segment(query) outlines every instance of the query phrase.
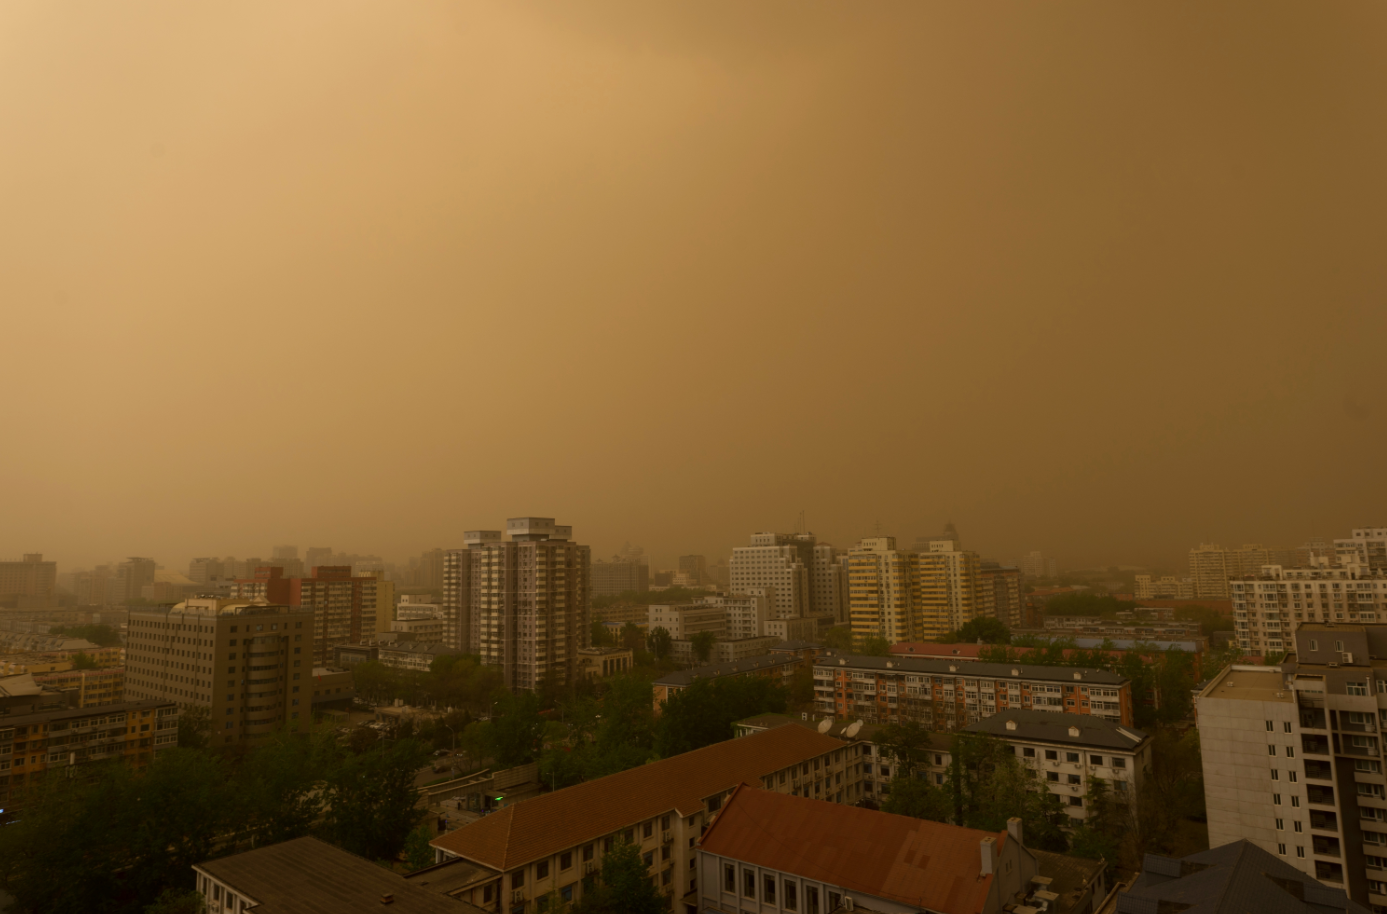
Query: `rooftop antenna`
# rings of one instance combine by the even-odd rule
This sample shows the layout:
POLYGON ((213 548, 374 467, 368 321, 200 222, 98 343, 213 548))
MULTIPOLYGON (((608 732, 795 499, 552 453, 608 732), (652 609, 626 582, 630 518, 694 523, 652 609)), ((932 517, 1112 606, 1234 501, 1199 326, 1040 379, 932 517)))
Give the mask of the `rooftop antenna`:
POLYGON ((797 518, 795 530, 795 534, 805 534, 808 532, 805 511, 802 509, 799 513, 797 518))

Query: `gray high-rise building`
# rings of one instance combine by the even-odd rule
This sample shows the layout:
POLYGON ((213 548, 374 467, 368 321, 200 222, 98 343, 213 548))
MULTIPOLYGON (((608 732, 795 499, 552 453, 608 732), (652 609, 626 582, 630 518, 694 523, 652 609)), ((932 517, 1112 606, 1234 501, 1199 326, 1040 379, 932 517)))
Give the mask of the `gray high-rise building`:
POLYGON ((644 593, 649 591, 649 567, 646 563, 638 561, 619 561, 619 556, 610 561, 597 561, 591 564, 591 587, 593 596, 613 596, 629 592, 644 593))

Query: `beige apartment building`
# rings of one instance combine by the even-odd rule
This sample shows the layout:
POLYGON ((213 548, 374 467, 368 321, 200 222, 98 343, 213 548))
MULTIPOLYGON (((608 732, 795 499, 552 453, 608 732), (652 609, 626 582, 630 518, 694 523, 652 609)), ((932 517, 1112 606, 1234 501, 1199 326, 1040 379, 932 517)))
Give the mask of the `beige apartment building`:
POLYGON ((127 700, 172 700, 181 711, 197 706, 208 709, 211 722, 210 740, 214 746, 253 742, 284 728, 305 733, 310 723, 313 632, 313 612, 311 608, 264 604, 241 599, 191 599, 172 607, 134 610, 129 614, 125 687, 127 700))
POLYGON ((553 894, 561 906, 577 901, 601 868, 602 858, 620 841, 637 846, 653 880, 676 912, 697 910, 696 842, 737 786, 747 784, 770 791, 849 805, 859 800, 860 747, 798 727, 784 727, 720 743, 506 806, 478 821, 436 838, 432 843, 442 865, 413 875, 432 882, 449 878, 449 867, 465 873, 453 896, 489 910, 534 911, 537 900, 553 894))
POLYGON ((533 690, 545 682, 561 685, 577 677, 579 648, 588 646, 590 614, 590 548, 571 542, 572 527, 556 524, 553 518, 521 517, 507 519, 506 531, 468 531, 463 535, 467 549, 444 556, 445 607, 460 628, 465 622, 468 632, 462 650, 480 656, 482 663, 499 668, 507 688, 533 690))
POLYGON ((1387 569, 1375 570, 1364 564, 1330 565, 1328 559, 1314 558, 1311 567, 1289 568, 1276 565, 1263 567, 1260 573, 1232 579, 1229 584, 1239 645, 1245 652, 1261 654, 1292 650, 1292 634, 1300 625, 1309 622, 1368 623, 1387 622, 1387 569))
POLYGON ((647 632, 659 627, 665 628, 673 639, 683 641, 705 630, 720 639, 727 636, 727 614, 724 606, 708 603, 694 603, 673 605, 651 605, 647 612, 647 632))
POLYGON ((1228 599, 1228 557, 1224 548, 1216 544, 1205 543, 1190 551, 1189 556, 1190 576, 1196 598, 1228 599))
MULTIPOLYGON (((872 638, 883 638, 889 643, 921 639, 922 626, 927 624, 922 601, 917 554, 896 548, 895 537, 867 537, 848 553, 847 570, 851 626, 854 639, 859 642, 872 638)), ((940 591, 941 603, 935 608, 941 617, 946 610, 946 596, 940 591)))
POLYGON ((45 561, 41 553, 24 554, 20 562, 0 561, 0 608, 35 609, 56 606, 57 562, 45 561))

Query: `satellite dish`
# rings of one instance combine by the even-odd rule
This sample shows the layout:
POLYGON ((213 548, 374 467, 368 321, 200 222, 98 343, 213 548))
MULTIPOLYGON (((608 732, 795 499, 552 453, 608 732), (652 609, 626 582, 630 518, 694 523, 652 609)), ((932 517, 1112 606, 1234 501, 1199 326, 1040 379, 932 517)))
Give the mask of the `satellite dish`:
POLYGON ((861 729, 863 725, 863 721, 856 721, 848 726, 844 733, 847 738, 853 738, 861 729))
POLYGON ((831 728, 834 722, 832 717, 826 717, 818 724, 817 729, 818 733, 823 734, 827 734, 831 728))

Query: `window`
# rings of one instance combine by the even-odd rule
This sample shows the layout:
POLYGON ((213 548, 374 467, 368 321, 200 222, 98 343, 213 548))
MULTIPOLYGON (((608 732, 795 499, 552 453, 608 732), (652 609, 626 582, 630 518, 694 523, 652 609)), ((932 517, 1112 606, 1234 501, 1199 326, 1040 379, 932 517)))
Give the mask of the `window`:
POLYGON ((1298 782, 1298 773, 1291 769, 1288 773, 1288 780, 1293 783, 1298 782))
POLYGON ((1057 751, 1053 750, 1045 750, 1045 760, 1058 760, 1058 755, 1057 751))
POLYGON ((1278 817, 1275 821, 1275 827, 1277 831, 1284 830, 1284 820, 1278 817))
POLYGON ((573 884, 570 884, 561 888, 560 893, 561 901, 566 904, 571 902, 573 898, 573 884))
POLYGON ((820 914, 820 898, 818 886, 808 886, 806 889, 806 895, 808 903, 808 909, 807 914, 820 914))
POLYGON ((1298 833, 1303 832, 1303 824, 1299 821, 1295 821, 1293 824, 1293 830, 1298 833))
POLYGON ((1112 757, 1111 762, 1111 767, 1121 769, 1126 768, 1126 759, 1119 757, 1112 757))
POLYGON ((1270 773, 1271 779, 1274 781, 1279 780, 1279 773, 1277 769, 1271 769, 1270 773))
POLYGON ((583 848, 582 855, 583 862, 592 861, 594 857, 594 844, 590 843, 583 848))
POLYGON ((776 904, 776 882, 773 876, 768 874, 763 876, 763 902, 772 905, 776 904))
POLYGON ((1068 799, 1069 803, 1068 805, 1072 807, 1083 807, 1083 798, 1078 796, 1070 796, 1068 799))
POLYGON ((642 837, 647 839, 652 836, 654 824, 652 820, 643 824, 642 831, 642 837))
POLYGON ((566 870, 572 867, 572 852, 565 852, 560 855, 560 870, 566 870))
POLYGON ((629 844, 634 843, 634 829, 627 829, 623 834, 623 838, 624 842, 629 844))
POLYGON ((1278 843, 1278 855, 1285 856, 1287 852, 1287 846, 1283 843, 1278 843))
POLYGON ((1080 757, 1079 753, 1075 752, 1066 752, 1066 761, 1072 763, 1077 763, 1080 761, 1080 757))
POLYGON ((1103 757, 1100 755, 1090 755, 1090 764, 1096 766, 1101 766, 1103 763, 1103 757))
POLYGON ((1276 756, 1276 747, 1273 745, 1268 745, 1267 747, 1269 756, 1276 756))
POLYGON ((1274 731, 1274 722, 1270 720, 1265 720, 1265 729, 1269 732, 1274 731))
POLYGON ((1288 758, 1295 758, 1295 751, 1293 746, 1289 745, 1285 747, 1285 756, 1288 758))
POLYGON ((1051 771, 1046 773, 1048 781, 1058 783, 1059 779, 1058 772, 1051 771))
POLYGON ((1301 858, 1305 857, 1304 846, 1297 846, 1295 850, 1296 857, 1301 858))
POLYGON ((1294 796, 1294 794, 1291 798, 1291 806, 1294 808, 1298 808, 1301 804, 1299 796, 1294 796))
POLYGON ((797 911, 797 883, 786 881, 783 886, 784 894, 783 906, 787 911, 797 911))
POLYGON ((1076 785, 1081 783, 1081 778, 1078 774, 1067 774, 1067 783, 1071 785, 1076 785))
POLYGON ((537 879, 543 879, 548 877, 549 871, 549 861, 541 861, 536 864, 536 875, 537 879))
POLYGON ((1285 733, 1292 733, 1291 722, 1285 721, 1283 724, 1283 728, 1285 733))
POLYGON ((1027 758, 1036 758, 1036 752, 1035 748, 1031 747, 1025 747, 1023 750, 1023 756, 1027 758))
POLYGON ((669 830, 671 822, 669 814, 662 818, 661 826, 662 830, 669 830))
POLYGON ((1280 794, 1273 794, 1273 805, 1282 805, 1281 796, 1280 794))
POLYGON ((830 912, 836 911, 841 907, 842 897, 839 893, 829 892, 828 895, 828 907, 830 912))
POLYGON ((525 882, 523 869, 512 874, 511 881, 512 890, 518 889, 523 887, 525 882))
POLYGON ((749 870, 743 871, 743 896, 749 898, 755 898, 755 886, 756 882, 755 873, 749 870))
POLYGON ((724 891, 731 893, 736 891, 735 867, 731 864, 724 864, 724 891))

